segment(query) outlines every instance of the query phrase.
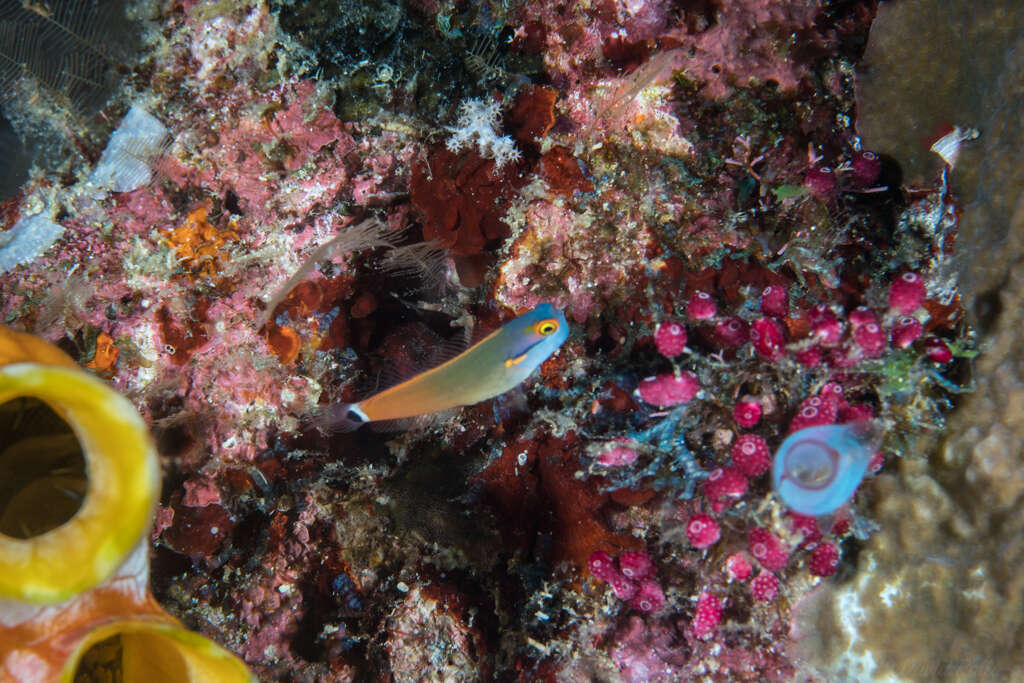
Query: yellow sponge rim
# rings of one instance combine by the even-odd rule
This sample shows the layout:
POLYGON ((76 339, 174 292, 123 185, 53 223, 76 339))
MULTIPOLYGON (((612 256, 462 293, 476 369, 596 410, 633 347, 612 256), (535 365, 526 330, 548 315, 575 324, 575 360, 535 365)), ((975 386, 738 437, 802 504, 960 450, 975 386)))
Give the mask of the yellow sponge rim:
POLYGON ((86 463, 88 491, 80 509, 67 523, 31 539, 18 539, 0 534, 0 597, 42 604, 57 603, 100 584, 116 570, 149 527, 159 491, 159 461, 144 422, 130 402, 100 380, 74 368, 32 363, 14 363, 0 366, 0 404, 22 396, 34 397, 48 404, 69 423, 81 445, 86 463))
POLYGON ((117 620, 96 628, 78 644, 76 650, 65 666, 60 679, 60 683, 70 683, 74 681, 81 658, 91 646, 113 635, 121 635, 121 663, 123 680, 127 683, 148 683, 154 681, 169 683, 255 683, 256 679, 240 660, 212 641, 175 624, 143 618, 128 618, 117 620))

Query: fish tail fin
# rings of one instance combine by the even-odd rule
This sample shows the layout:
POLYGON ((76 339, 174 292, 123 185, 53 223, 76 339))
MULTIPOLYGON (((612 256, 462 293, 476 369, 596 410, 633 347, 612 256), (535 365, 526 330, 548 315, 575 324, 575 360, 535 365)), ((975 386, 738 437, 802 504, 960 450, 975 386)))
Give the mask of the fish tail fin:
POLYGON ((321 432, 351 432, 371 421, 359 407, 359 403, 336 403, 319 407, 311 417, 315 425, 321 432))

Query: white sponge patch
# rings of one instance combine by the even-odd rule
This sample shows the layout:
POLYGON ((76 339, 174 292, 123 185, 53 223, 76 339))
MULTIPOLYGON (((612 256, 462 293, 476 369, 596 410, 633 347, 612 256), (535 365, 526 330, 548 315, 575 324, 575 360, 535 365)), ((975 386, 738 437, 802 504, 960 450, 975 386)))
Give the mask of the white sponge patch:
POLYGON ((168 133, 167 128, 157 119, 138 105, 133 105, 111 138, 90 178, 91 182, 99 187, 116 192, 128 192, 148 183, 152 176, 151 164, 159 156, 168 133))

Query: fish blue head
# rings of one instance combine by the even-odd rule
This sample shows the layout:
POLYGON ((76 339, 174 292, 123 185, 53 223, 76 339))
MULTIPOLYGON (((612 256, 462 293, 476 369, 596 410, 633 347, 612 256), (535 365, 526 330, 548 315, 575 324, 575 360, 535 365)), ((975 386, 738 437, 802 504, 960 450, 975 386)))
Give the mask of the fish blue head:
POLYGON ((505 345, 505 365, 514 374, 528 375, 556 351, 568 337, 568 325, 563 313, 549 303, 542 303, 532 310, 503 325, 500 334, 505 345))
POLYGON ((787 437, 776 453, 772 468, 772 482, 775 491, 789 508, 801 514, 819 516, 832 513, 849 500, 864 477, 875 451, 876 440, 870 429, 865 424, 857 424, 816 426, 797 431, 787 437))

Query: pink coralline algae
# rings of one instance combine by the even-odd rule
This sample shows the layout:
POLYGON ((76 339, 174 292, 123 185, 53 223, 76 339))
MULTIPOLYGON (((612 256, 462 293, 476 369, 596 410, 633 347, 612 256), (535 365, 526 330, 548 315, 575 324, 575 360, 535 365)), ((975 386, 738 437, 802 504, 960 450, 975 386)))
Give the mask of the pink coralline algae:
POLYGON ((760 402, 754 399, 740 399, 735 405, 733 411, 733 416, 739 426, 745 428, 750 428, 755 426, 761 419, 763 411, 760 402))
POLYGON ((721 536, 721 531, 718 523, 716 519, 710 515, 701 513, 691 516, 686 525, 686 534, 690 544, 699 549, 707 548, 717 543, 721 536))
POLYGON ((742 434, 736 440, 731 451, 733 465, 741 472, 748 477, 753 478, 759 477, 769 470, 771 462, 771 453, 767 443, 764 438, 756 434, 742 434))
POLYGON ((908 315, 917 310, 923 303, 927 295, 924 279, 916 272, 905 272, 891 283, 888 296, 889 307, 896 315, 908 315))
POLYGON ((839 552, 837 547, 834 543, 828 542, 820 544, 811 551, 809 562, 809 569, 810 573, 816 576, 825 577, 832 576, 836 572, 839 562, 839 552))
POLYGON ((722 602, 718 596, 709 592, 703 592, 698 599, 692 625, 694 636, 699 639, 706 639, 715 632, 721 622, 723 613, 722 602))
POLYGON ((700 386, 697 376, 687 370, 675 373, 665 374, 646 378, 639 383, 636 394, 646 403, 660 407, 670 407, 688 402, 694 398, 700 390, 700 386))
MULTIPOLYGON (((441 679, 592 680, 615 662, 623 681, 794 680, 798 668, 786 643, 791 605, 834 574, 853 528, 859 534, 882 477, 868 477, 843 520, 830 528, 787 510, 764 477, 788 431, 873 420, 891 462, 909 461, 901 437, 938 422, 971 340, 949 264, 959 211, 945 183, 881 188, 899 177, 894 164, 862 149, 855 127, 854 65, 878 3, 652 1, 476 3, 342 3, 341 20, 281 3, 162 3, 144 23, 153 46, 100 113, 78 118, 59 145, 75 152, 53 173, 41 164, 18 196, 0 200, 0 232, 37 211, 65 234, 35 261, 0 274, 0 315, 13 326, 58 340, 136 403, 158 437, 166 495, 152 539, 156 598, 240 654, 263 680, 412 680, 429 670, 441 679), (571 323, 569 341, 510 399, 479 404, 392 436, 321 433, 313 418, 328 404, 357 400, 362 389, 542 303, 559 307, 571 323), (85 183, 111 127, 142 103, 167 128, 169 141, 147 185, 99 196, 85 183), (328 253, 332 244, 369 223, 380 228, 355 248, 328 253), (469 141, 466 113, 482 123, 469 141)), ((55 99, 30 87, 20 99, 30 115, 55 99)))
POLYGON ((671 320, 660 323, 655 331, 654 337, 654 341, 659 353, 668 358, 674 358, 683 352, 686 348, 687 336, 684 326, 678 321, 671 320))
POLYGON ((756 601, 763 602, 771 602, 777 597, 779 590, 780 583, 778 577, 773 573, 769 571, 762 571, 749 583, 750 591, 756 601))
POLYGON ((678 680, 679 668, 687 663, 688 657, 684 649, 680 647, 682 639, 671 626, 660 623, 649 624, 641 617, 633 615, 611 637, 610 655, 625 683, 668 683, 673 680, 678 680))
POLYGON ((789 553, 782 541, 765 528, 755 527, 748 534, 748 550, 761 566, 770 571, 780 571, 785 568, 788 562, 789 553))

